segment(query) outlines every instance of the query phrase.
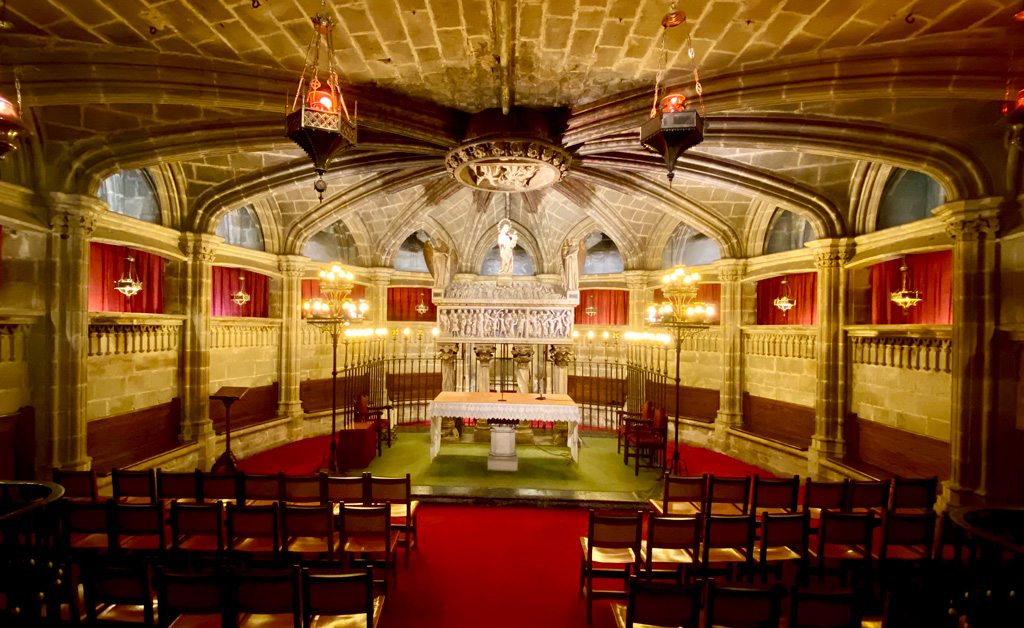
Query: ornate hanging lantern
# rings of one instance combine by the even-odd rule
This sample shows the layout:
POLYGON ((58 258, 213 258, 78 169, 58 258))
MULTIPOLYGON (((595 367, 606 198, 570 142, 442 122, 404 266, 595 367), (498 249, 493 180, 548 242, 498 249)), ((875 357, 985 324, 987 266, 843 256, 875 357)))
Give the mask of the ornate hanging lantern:
POLYGON ((143 283, 138 276, 134 268, 134 258, 128 255, 126 258, 125 270, 119 279, 114 282, 114 288, 128 298, 130 298, 141 291, 143 287, 143 283))
POLYGON ((695 300, 699 285, 700 275, 697 271, 688 270, 685 266, 677 266, 662 277, 662 291, 667 301, 658 304, 653 303, 648 306, 648 321, 658 324, 670 324, 676 326, 705 328, 716 310, 713 305, 695 300))
POLYGON ((362 321, 369 310, 369 304, 364 300, 354 301, 348 297, 354 287, 354 276, 351 272, 345 271, 338 263, 320 270, 319 277, 320 297, 309 299, 304 302, 303 309, 311 323, 339 321, 345 324, 362 321))
POLYGON ((590 293, 589 298, 589 302, 588 306, 584 310, 584 312, 588 317, 593 318, 598 312, 598 310, 594 304, 594 295, 590 293))
POLYGON ((331 159, 342 151, 352 147, 356 144, 356 110, 354 106, 351 116, 340 90, 338 78, 333 63, 334 58, 333 35, 334 21, 326 12, 326 0, 322 0, 321 12, 312 18, 314 32, 297 90, 287 119, 287 136, 304 150, 311 159, 319 178, 313 185, 321 202, 327 185, 323 178, 331 159), (321 57, 321 43, 326 50, 326 82, 320 81, 321 57))
POLYGON ((783 278, 781 282, 780 292, 782 293, 774 301, 774 306, 782 311, 784 315, 795 306, 796 302, 790 295, 787 278, 783 278))
POLYGON ((908 279, 909 268, 904 260, 904 264, 900 267, 901 277, 901 289, 891 293, 891 301, 899 306, 904 310, 904 314, 907 314, 910 307, 917 305, 923 298, 923 294, 921 291, 913 290, 908 279))
POLYGON ((419 304, 415 308, 415 310, 419 316, 423 316, 429 311, 429 307, 424 303, 424 296, 422 290, 420 293, 420 300, 419 304))
POLYGON ((245 283, 245 276, 241 273, 239 276, 240 285, 239 290, 231 294, 230 298, 239 307, 243 306, 251 300, 251 296, 246 292, 244 287, 245 283))
MULTIPOLYGON (((696 92, 700 100, 700 112, 686 109, 686 97, 680 92, 670 92, 661 99, 661 86, 667 54, 665 48, 665 40, 669 29, 684 23, 686 19, 685 12, 677 11, 673 2, 673 8, 662 20, 663 30, 661 40, 662 53, 654 91, 654 100, 649 119, 640 127, 640 142, 645 148, 661 155, 668 169, 667 175, 670 185, 674 177, 675 164, 679 156, 686 150, 702 142, 705 130, 704 107, 702 96, 703 91, 696 65, 693 71, 696 92)), ((696 61, 691 39, 687 38, 687 53, 691 61, 696 61)))

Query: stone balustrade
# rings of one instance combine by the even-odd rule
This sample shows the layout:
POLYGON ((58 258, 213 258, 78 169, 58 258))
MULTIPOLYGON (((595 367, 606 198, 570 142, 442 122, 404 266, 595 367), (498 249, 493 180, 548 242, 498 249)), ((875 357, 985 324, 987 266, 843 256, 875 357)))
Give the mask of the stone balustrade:
POLYGON ((281 321, 277 319, 253 318, 220 318, 214 317, 211 322, 211 349, 217 349, 277 346, 280 342, 281 321))
POLYGON ((32 319, 27 319, 7 317, 0 317, 0 363, 9 362, 23 362, 26 358, 26 338, 31 328, 32 319))
POLYGON ((126 315, 93 315, 90 320, 89 331, 88 357, 116 355, 140 354, 171 351, 177 351, 181 341, 181 331, 184 317, 172 315, 146 314, 130 314, 126 315))
POLYGON ((952 350, 951 329, 947 326, 850 326, 845 329, 850 342, 852 364, 870 365, 939 373, 949 373, 951 369, 952 350))
POLYGON ((755 356, 805 359, 812 360, 816 358, 817 331, 815 327, 795 326, 751 326, 742 328, 742 345, 744 354, 755 356))

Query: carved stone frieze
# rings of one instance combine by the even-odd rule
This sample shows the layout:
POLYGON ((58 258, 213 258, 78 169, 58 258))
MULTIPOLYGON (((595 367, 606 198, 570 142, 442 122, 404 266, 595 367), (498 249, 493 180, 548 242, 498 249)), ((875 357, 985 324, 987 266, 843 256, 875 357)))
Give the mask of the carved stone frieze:
POLYGON ((438 308, 438 322, 442 337, 463 339, 556 340, 568 339, 572 331, 573 313, 572 308, 537 308, 525 306, 521 307, 445 306, 438 308))
POLYGON ((850 252, 839 250, 828 250, 817 253, 815 257, 815 266, 819 268, 842 267, 850 258, 850 252))
POLYGON ((446 168, 455 180, 466 186, 487 191, 522 192, 543 188, 561 180, 569 171, 572 158, 569 153, 556 144, 537 138, 503 138, 496 140, 480 140, 464 143, 450 150, 445 159, 446 168))
POLYGON ((503 301, 514 300, 542 300, 565 299, 565 294, 558 287, 538 282, 513 282, 509 284, 500 284, 495 281, 454 282, 448 286, 444 293, 444 299, 458 300, 462 299, 471 300, 503 301))

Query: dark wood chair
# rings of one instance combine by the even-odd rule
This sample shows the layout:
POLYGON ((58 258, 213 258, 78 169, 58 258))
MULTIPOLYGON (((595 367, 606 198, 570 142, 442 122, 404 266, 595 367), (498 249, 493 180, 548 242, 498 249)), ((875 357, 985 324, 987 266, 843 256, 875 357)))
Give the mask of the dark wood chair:
POLYGON ((782 580, 782 567, 787 563, 795 564, 797 568, 797 582, 801 582, 805 579, 809 553, 810 521, 808 512, 774 514, 767 511, 763 516, 760 538, 754 542, 752 557, 761 575, 762 583, 766 584, 769 570, 774 570, 776 579, 782 580))
POLYGON ((359 394, 356 400, 355 409, 355 422, 372 421, 375 425, 377 440, 377 455, 382 456, 382 444, 386 441, 389 449, 395 437, 390 422, 391 405, 370 406, 365 394, 359 394))
POLYGON ((225 580, 224 575, 217 573, 180 573, 158 569, 155 579, 157 591, 159 626, 163 628, 169 628, 173 625, 216 628, 220 626, 232 626, 229 622, 225 580))
POLYGON ((113 494, 115 501, 122 503, 153 503, 157 500, 156 479, 155 470, 129 470, 113 469, 111 473, 113 494))
POLYGON ((748 509, 751 489, 751 476, 735 477, 725 477, 709 475, 706 514, 723 515, 744 515, 748 513, 748 509))
POLYGON ((225 549, 224 526, 224 506, 221 501, 205 504, 185 504, 173 502, 170 509, 171 545, 173 551, 208 555, 221 558, 225 549))
POLYGON ((641 542, 640 555, 645 577, 649 580, 657 577, 670 576, 681 584, 687 575, 687 568, 699 564, 699 553, 701 534, 701 516, 682 516, 660 515, 652 513, 648 520, 647 539, 641 542))
POLYGON ((721 566, 717 570, 730 577, 735 568, 737 579, 744 568, 748 572, 752 563, 753 547, 755 537, 756 523, 753 515, 704 515, 705 525, 703 535, 700 568, 702 577, 706 579, 710 576, 715 565, 721 566))
POLYGON ((631 426, 649 424, 653 418, 654 404, 652 401, 645 401, 641 408, 641 412, 638 413, 621 410, 617 411, 617 453, 621 453, 624 442, 623 440, 626 433, 631 426))
POLYGON ((396 478, 367 475, 366 504, 386 504, 390 510, 390 520, 392 528, 401 533, 400 544, 405 550, 404 562, 407 567, 409 560, 409 552, 418 544, 418 535, 417 512, 420 501, 411 498, 411 474, 396 478))
POLYGON ((70 501, 98 502, 99 500, 96 470, 82 471, 66 471, 53 469, 53 482, 60 485, 65 489, 63 499, 70 501))
POLYGON ((109 522, 112 527, 111 538, 111 549, 120 552, 127 552, 133 555, 146 555, 161 558, 165 555, 167 547, 166 538, 166 512, 162 502, 158 501, 153 504, 111 504, 111 516, 109 522))
POLYGON ((860 628, 862 624, 862 614, 859 596, 853 589, 824 590, 809 590, 793 587, 790 595, 789 628, 860 628))
POLYGON ((167 508, 173 502, 194 502, 199 501, 199 479, 201 475, 200 471, 188 472, 167 472, 158 468, 156 472, 157 493, 160 499, 167 508))
POLYGON ((280 549, 279 518, 279 508, 277 503, 264 506, 239 506, 228 503, 227 508, 227 550, 234 552, 239 552, 247 556, 277 556, 280 549))
POLYGON ((627 600, 626 604, 613 603, 611 609, 618 628, 632 628, 636 626, 655 628, 663 627, 684 628, 698 628, 700 619, 703 588, 700 583, 681 584, 644 581, 634 576, 629 582, 627 600))
POLYGON ((105 559, 96 559, 82 563, 80 581, 82 585, 83 597, 88 625, 138 625, 155 626, 154 600, 147 564, 143 561, 119 561, 112 564, 105 559))
POLYGON ((905 478, 897 475, 893 479, 889 509, 901 512, 917 512, 933 510, 937 495, 938 487, 938 476, 927 478, 905 478))
POLYGON ((385 505, 357 506, 351 505, 342 505, 340 519, 340 546, 352 566, 378 567, 382 568, 383 576, 380 582, 384 591, 388 591, 390 581, 394 580, 397 588, 397 568, 396 551, 400 532, 391 528, 390 509, 385 505))
POLYGON ((769 588, 728 586, 717 585, 712 579, 707 584, 706 626, 755 626, 759 628, 778 628, 781 622, 783 598, 788 594, 782 585, 775 585, 769 588))
POLYGON ((628 582, 634 566, 639 567, 639 561, 643 522, 643 513, 598 513, 590 509, 587 537, 580 537, 582 552, 580 571, 580 596, 586 599, 588 625, 592 624, 593 612, 593 600, 598 599, 623 599, 626 595, 623 591, 594 589, 594 579, 622 579, 624 585, 628 582))
POLYGON ((810 558, 816 562, 816 569, 820 580, 832 572, 839 575, 843 584, 847 583, 850 572, 858 568, 866 574, 871 568, 871 553, 873 532, 877 521, 873 513, 849 513, 826 509, 822 511, 817 549, 809 550, 810 558))
POLYGON ((664 471, 666 462, 667 430, 667 413, 665 409, 659 407, 654 410, 652 420, 648 423, 633 422, 627 420, 628 427, 623 438, 624 452, 624 462, 628 467, 630 456, 634 458, 635 467, 634 472, 638 477, 642 459, 646 462, 642 465, 646 468, 656 468, 664 471))
POLYGON ((663 499, 659 500, 650 499, 649 502, 655 512, 660 514, 679 515, 689 516, 703 513, 707 496, 709 475, 677 477, 666 473, 664 479, 663 499))
POLYGON ((795 513, 798 508, 800 484, 800 476, 789 478, 764 478, 759 475, 753 475, 751 508, 756 517, 760 517, 767 513, 776 514, 795 513))
POLYGON ((385 602, 385 594, 374 595, 372 570, 368 569, 352 573, 316 573, 304 568, 302 575, 302 604, 305 626, 363 626, 367 628, 374 628, 378 625, 385 602))
POLYGON ((285 627, 290 623, 293 628, 302 628, 300 576, 298 568, 261 572, 247 572, 235 573, 231 576, 233 597, 230 601, 230 616, 235 619, 230 625, 236 625, 240 628, 258 628, 285 627))

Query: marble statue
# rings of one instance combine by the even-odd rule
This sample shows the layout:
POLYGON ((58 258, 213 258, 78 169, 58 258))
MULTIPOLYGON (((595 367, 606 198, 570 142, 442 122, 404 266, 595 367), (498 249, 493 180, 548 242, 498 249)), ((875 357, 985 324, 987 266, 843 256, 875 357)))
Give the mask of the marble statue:
POLYGON ((455 252, 446 241, 438 239, 424 243, 424 255, 430 272, 433 278, 433 288, 441 290, 445 289, 451 281, 457 262, 457 257, 455 252))
POLYGON ((499 275, 509 276, 513 274, 513 252, 518 240, 518 235, 516 231, 512 229, 510 221, 504 218, 499 225, 498 242, 501 263, 500 264, 499 275))
POLYGON ((566 292, 574 292, 579 290, 579 279, 582 266, 581 255, 581 248, 585 256, 585 248, 581 246, 582 241, 571 242, 567 239, 564 239, 561 248, 561 255, 563 266, 563 279, 566 292))

